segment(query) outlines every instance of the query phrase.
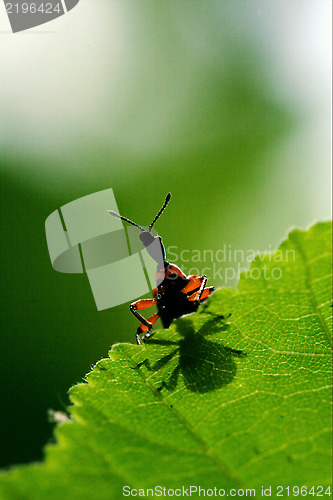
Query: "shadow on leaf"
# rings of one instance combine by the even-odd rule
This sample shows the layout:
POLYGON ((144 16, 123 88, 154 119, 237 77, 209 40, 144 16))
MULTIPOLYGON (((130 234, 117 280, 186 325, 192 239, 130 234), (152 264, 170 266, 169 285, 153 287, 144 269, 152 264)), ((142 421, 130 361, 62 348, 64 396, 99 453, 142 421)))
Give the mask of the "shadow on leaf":
POLYGON ((209 335, 216 333, 220 333, 227 330, 229 326, 224 321, 222 324, 214 319, 208 321, 196 332, 193 323, 189 317, 184 317, 177 320, 176 325, 177 331, 183 338, 178 342, 150 338, 147 343, 166 346, 177 346, 173 351, 156 362, 152 367, 147 359, 144 363, 150 371, 157 371, 161 369, 178 354, 179 361, 170 376, 168 380, 163 382, 159 390, 165 388, 169 390, 176 389, 180 372, 183 376, 186 387, 192 392, 205 393, 215 390, 231 383, 236 373, 237 367, 233 358, 246 356, 243 352, 222 345, 205 338, 209 335))

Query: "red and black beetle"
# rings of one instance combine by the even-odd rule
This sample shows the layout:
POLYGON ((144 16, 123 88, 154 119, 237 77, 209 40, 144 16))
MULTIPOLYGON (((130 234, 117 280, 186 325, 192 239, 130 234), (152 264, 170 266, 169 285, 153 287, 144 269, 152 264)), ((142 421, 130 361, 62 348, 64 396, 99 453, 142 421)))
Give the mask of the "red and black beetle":
POLYGON ((149 254, 157 262, 156 281, 157 286, 153 290, 154 299, 140 299, 134 302, 130 306, 131 312, 138 318, 141 323, 136 333, 136 341, 140 345, 150 336, 150 332, 157 319, 160 318, 164 328, 168 328, 173 320, 185 314, 195 312, 200 304, 213 292, 214 286, 206 287, 207 278, 205 275, 201 276, 193 275, 186 276, 177 265, 171 264, 165 260, 165 251, 161 236, 152 236, 151 231, 155 223, 165 209, 171 198, 171 193, 167 194, 164 204, 147 230, 130 220, 112 211, 108 211, 109 215, 119 218, 140 229, 142 233, 138 236, 149 254), (151 307, 157 305, 157 312, 147 319, 142 316, 138 311, 151 307), (144 334, 141 340, 140 334, 144 334))

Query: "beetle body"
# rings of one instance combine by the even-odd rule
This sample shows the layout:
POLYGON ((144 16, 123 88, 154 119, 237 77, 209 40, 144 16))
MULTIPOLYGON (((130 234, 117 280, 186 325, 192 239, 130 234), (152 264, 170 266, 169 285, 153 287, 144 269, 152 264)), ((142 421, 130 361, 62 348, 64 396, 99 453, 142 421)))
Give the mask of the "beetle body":
POLYGON ((130 306, 131 312, 138 318, 141 323, 136 333, 136 340, 139 345, 149 337, 152 328, 159 317, 164 328, 169 328, 173 320, 185 314, 195 312, 198 308, 201 302, 205 300, 213 291, 215 287, 206 287, 207 277, 194 275, 186 276, 179 267, 166 261, 166 254, 161 236, 153 236, 151 233, 152 227, 170 201, 171 196, 170 192, 166 198, 164 204, 147 230, 128 219, 112 211, 108 211, 110 215, 121 219, 137 227, 141 230, 139 237, 146 248, 149 255, 154 259, 157 264, 156 279, 156 287, 153 291, 153 299, 140 299, 134 302, 130 306), (149 308, 154 305, 157 307, 157 312, 148 318, 144 318, 138 311, 149 308))
MULTIPOLYGON (((196 311, 199 304, 195 301, 188 300, 188 296, 182 291, 191 281, 191 280, 173 273, 169 276, 167 276, 157 288, 155 297, 157 302, 156 303, 158 312, 164 328, 168 328, 173 320, 185 314, 188 314, 196 311)), ((169 268, 169 263, 166 262, 166 274, 169 268)))

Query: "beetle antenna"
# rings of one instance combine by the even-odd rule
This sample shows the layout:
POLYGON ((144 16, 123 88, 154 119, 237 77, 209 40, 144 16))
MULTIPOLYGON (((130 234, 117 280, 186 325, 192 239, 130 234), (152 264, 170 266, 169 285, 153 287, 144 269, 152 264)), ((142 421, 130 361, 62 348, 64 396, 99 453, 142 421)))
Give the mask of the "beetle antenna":
POLYGON ((150 225, 149 228, 149 232, 151 232, 153 226, 164 210, 168 204, 171 198, 171 193, 169 192, 166 197, 165 200, 165 201, 162 207, 158 213, 155 217, 153 221, 150 225))
POLYGON ((110 210, 109 209, 108 213, 113 216, 127 222, 128 223, 139 228, 140 230, 144 232, 145 230, 144 228, 138 225, 132 221, 125 217, 121 216, 115 212, 110 210))

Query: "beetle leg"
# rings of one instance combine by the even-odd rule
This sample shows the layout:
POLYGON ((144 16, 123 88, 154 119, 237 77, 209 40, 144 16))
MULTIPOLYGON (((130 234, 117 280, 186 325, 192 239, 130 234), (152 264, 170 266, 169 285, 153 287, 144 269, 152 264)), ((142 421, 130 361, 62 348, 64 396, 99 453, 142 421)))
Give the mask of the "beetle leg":
POLYGON ((199 303, 201 299, 207 280, 207 278, 204 274, 203 276, 193 279, 193 281, 187 284, 185 288, 181 291, 185 291, 186 288, 187 290, 186 294, 189 294, 188 300, 191 301, 195 301, 199 303), (199 289, 198 287, 198 282, 200 283, 201 282, 199 289), (188 293, 193 290, 193 293, 188 293))
POLYGON ((138 340, 138 336, 140 341, 141 339, 144 343, 146 339, 150 337, 150 331, 152 327, 156 322, 158 320, 159 316, 158 311, 148 318, 147 322, 151 323, 149 328, 146 327, 146 325, 141 324, 137 332, 137 342, 138 340), (142 340, 140 337, 140 333, 142 333, 145 332, 142 338, 142 340))
POLYGON ((204 288, 204 289, 201 296, 200 301, 201 302, 207 298, 215 289, 213 286, 208 287, 204 288))
POLYGON ((202 284, 204 277, 196 277, 191 279, 189 277, 186 279, 190 279, 190 281, 181 291, 185 294, 192 295, 194 292, 199 290, 202 284))
MULTIPOLYGON (((215 287, 211 286, 209 287, 205 287, 202 294, 200 299, 200 303, 204 301, 215 289, 215 287)), ((198 300, 195 294, 198 291, 196 290, 193 294, 188 297, 188 300, 191 301, 198 300)))
POLYGON ((144 317, 139 313, 136 311, 148 308, 156 304, 156 299, 140 299, 130 304, 130 309, 133 314, 142 322, 146 321, 144 317))
MULTIPOLYGON (((140 310, 148 308, 156 304, 156 299, 140 299, 130 304, 130 310, 135 316, 146 328, 147 329, 151 328, 152 324, 137 311, 140 310)), ((137 339, 137 343, 141 345, 141 342, 137 332, 136 337, 137 339)), ((138 331, 141 328, 139 327, 138 331)))
MULTIPOLYGON (((202 301, 206 299, 214 290, 214 286, 205 287, 207 280, 207 276, 198 277, 194 275, 190 282, 182 289, 182 292, 186 294, 189 301, 202 301)), ((191 279, 188 276, 187 279, 191 279)))
POLYGON ((138 345, 142 345, 142 341, 144 342, 150 335, 150 331, 152 327, 159 317, 159 314, 156 312, 146 320, 145 318, 145 322, 140 324, 139 328, 137 329, 136 336, 137 343, 138 345), (145 333, 142 340, 140 336, 140 335, 145 332, 145 333))

